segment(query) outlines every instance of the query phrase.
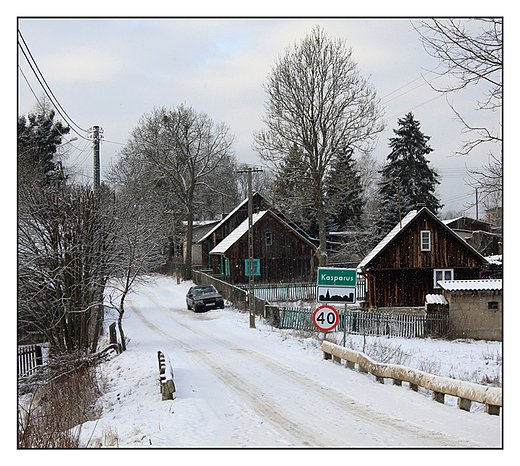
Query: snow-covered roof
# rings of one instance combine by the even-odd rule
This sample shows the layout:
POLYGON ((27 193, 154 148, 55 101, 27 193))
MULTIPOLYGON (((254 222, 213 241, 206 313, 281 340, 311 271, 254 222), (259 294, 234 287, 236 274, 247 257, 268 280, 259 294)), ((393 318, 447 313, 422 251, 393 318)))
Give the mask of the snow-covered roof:
POLYGON ((448 302, 444 296, 445 295, 437 294, 427 294, 425 300, 426 304, 439 304, 444 305, 448 304, 448 302))
POLYGON ((441 286, 444 290, 449 291, 502 291, 502 279, 478 279, 476 280, 448 280, 438 281, 439 286, 441 286))
MULTIPOLYGON (((246 219, 234 230, 218 244, 210 251, 210 254, 223 254, 232 246, 243 236, 248 232, 249 224, 249 219, 246 219)), ((252 220, 254 225, 269 211, 261 211, 253 214, 252 220)))
POLYGON ((242 207, 248 202, 248 198, 246 198, 232 211, 223 219, 218 223, 211 229, 200 239, 199 238, 198 242, 201 242, 206 239, 216 230, 223 224, 232 216, 242 207))
POLYGON ((502 255, 494 255, 492 256, 487 256, 485 257, 489 264, 494 265, 502 265, 502 255))
POLYGON ((392 239, 414 219, 418 212, 417 210, 412 210, 390 231, 370 253, 362 260, 358 266, 359 269, 367 265, 374 257, 378 255, 380 251, 384 249, 386 245, 392 241, 392 239))

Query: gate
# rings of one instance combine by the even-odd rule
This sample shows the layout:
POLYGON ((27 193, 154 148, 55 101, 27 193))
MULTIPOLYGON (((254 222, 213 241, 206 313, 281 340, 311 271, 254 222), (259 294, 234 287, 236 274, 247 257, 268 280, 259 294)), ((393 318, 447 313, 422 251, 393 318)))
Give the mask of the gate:
POLYGON ((40 345, 26 345, 22 346, 18 346, 18 350, 17 354, 18 358, 17 371, 18 377, 27 376, 39 366, 43 365, 42 349, 40 345))

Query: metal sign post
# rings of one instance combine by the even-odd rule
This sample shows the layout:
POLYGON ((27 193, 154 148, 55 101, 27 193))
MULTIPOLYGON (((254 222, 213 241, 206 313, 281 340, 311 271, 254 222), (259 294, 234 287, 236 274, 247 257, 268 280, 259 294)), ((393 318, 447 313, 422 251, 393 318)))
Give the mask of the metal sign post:
MULTIPOLYGON (((318 272, 316 296, 317 302, 322 303, 344 303, 343 320, 343 346, 346 346, 346 329, 347 303, 353 304, 356 302, 357 288, 357 269, 329 268, 318 268, 318 272)), ((323 323, 316 323, 319 318, 323 319, 325 314, 317 312, 321 309, 326 308, 334 309, 329 306, 322 306, 314 313, 314 323, 320 330, 329 331, 336 327, 339 320, 339 314, 335 310, 338 322, 332 327, 329 325, 324 327, 323 323)), ((334 319, 330 313, 325 316, 330 320, 334 319)))

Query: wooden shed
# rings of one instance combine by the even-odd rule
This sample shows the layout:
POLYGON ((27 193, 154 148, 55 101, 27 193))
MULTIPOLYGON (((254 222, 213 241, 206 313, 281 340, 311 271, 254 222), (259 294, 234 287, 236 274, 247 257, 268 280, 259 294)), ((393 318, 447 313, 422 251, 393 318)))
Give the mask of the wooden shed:
POLYGON ((426 295, 442 292, 438 282, 444 280, 478 279, 480 273, 487 265, 486 259, 477 251, 427 209, 424 207, 419 210, 413 210, 364 258, 358 266, 366 277, 367 286, 366 293, 366 300, 369 307, 407 307, 424 306, 426 295))
MULTIPOLYGON (((316 262, 316 247, 303 235, 295 228, 271 210, 261 210, 253 214, 253 233, 254 255, 253 273, 257 282, 266 283, 308 282, 312 280, 316 262)), ((247 217, 242 223, 210 250, 211 266, 212 271, 235 284, 247 283, 249 271, 248 228, 249 227, 247 217)))
POLYGON ((495 340, 502 341, 503 331, 503 310, 502 279, 481 279, 479 280, 456 280, 440 281, 439 284, 449 305, 450 327, 453 337, 495 340))

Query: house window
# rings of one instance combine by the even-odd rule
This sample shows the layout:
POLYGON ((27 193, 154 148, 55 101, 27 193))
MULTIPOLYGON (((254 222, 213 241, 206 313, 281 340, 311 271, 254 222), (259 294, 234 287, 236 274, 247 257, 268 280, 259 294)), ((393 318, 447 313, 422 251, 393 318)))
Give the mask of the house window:
POLYGON ((498 302, 496 301, 489 301, 488 304, 488 310, 498 310, 498 302))
POLYGON ((435 269, 434 272, 434 288, 439 288, 438 282, 442 280, 453 280, 454 278, 454 274, 453 269, 435 269))
POLYGON ((423 230, 422 232, 421 230, 421 251, 431 251, 431 232, 427 230, 423 230))
POLYGON ((270 231, 266 231, 265 234, 265 242, 266 246, 271 246, 272 244, 272 235, 270 231))
MULTIPOLYGON (((260 276, 260 259, 253 259, 253 265, 254 265, 252 270, 254 276, 260 276)), ((249 277, 249 259, 245 259, 245 275, 249 277)))

